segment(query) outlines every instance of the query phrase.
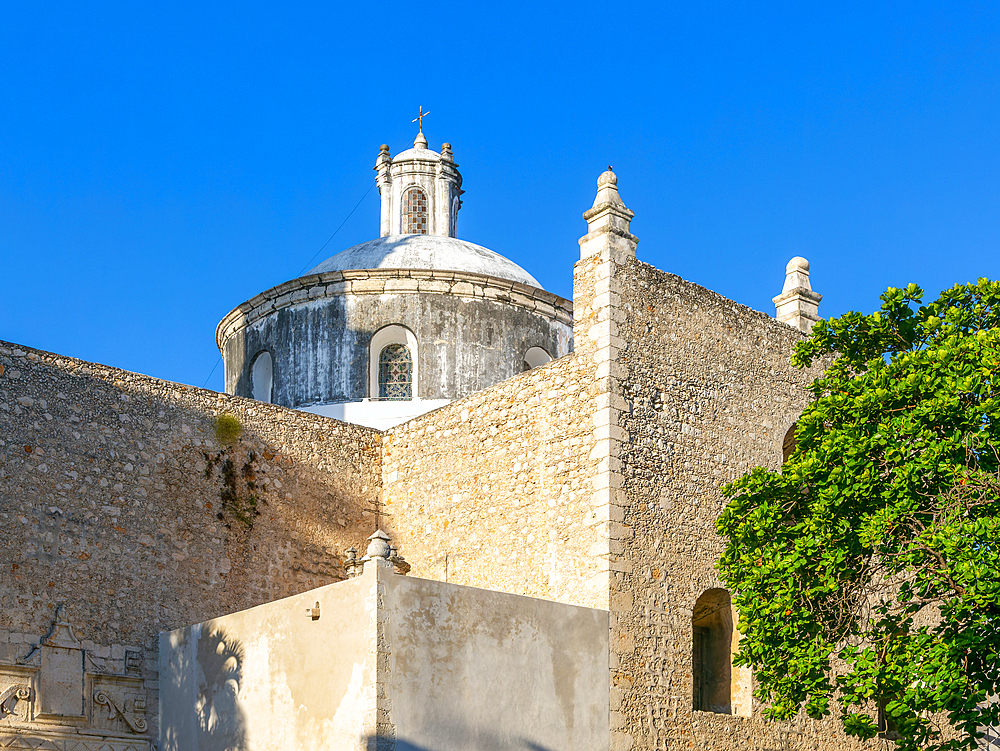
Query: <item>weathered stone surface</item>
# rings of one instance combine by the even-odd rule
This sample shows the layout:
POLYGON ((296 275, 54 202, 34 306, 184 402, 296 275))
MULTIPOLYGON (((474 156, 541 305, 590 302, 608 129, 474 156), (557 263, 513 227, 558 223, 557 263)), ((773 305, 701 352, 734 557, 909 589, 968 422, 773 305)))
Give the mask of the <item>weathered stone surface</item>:
MULTIPOLYGON (((29 352, 0 343, 0 528, 0 634, 46 634, 56 603, 67 603, 82 642, 129 644, 155 652, 157 631, 200 621, 343 579, 342 551, 369 533, 380 492, 380 435, 374 431, 238 397, 231 397, 42 352, 29 352), (217 444, 213 418, 224 411, 235 415, 243 425, 243 435, 229 449, 217 444), (239 520, 221 496, 226 487, 223 470, 226 459, 233 462, 234 489, 253 527, 239 520), (249 505, 249 496, 257 496, 256 516, 249 505)), ((149 716, 156 717, 155 697, 150 699, 149 716)))
POLYGON ((340 272, 346 286, 320 284, 321 273, 302 278, 306 287, 245 311, 242 305, 221 321, 216 336, 226 364, 226 391, 247 397, 252 394, 252 362, 260 352, 270 352, 273 362, 273 403, 291 407, 357 401, 378 395, 369 393, 370 346, 374 333, 389 325, 409 327, 418 340, 419 397, 430 400, 461 398, 522 372, 525 352, 535 346, 543 349, 552 357, 562 357, 572 349, 572 304, 556 295, 507 280, 451 271, 378 269, 340 272))
POLYGON ((606 586, 600 586, 601 560, 579 555, 601 540, 602 530, 584 522, 591 507, 590 469, 597 463, 589 458, 594 439, 590 417, 593 382, 577 357, 569 355, 385 432, 382 477, 387 529, 414 566, 414 575, 595 607, 606 607, 606 586))
POLYGON ((612 643, 624 643, 611 682, 621 689, 619 705, 611 707, 622 714, 621 729, 637 748, 761 749, 778 748, 844 749, 859 745, 846 738, 833 721, 765 722, 758 707, 733 709, 749 716, 692 711, 692 619, 695 602, 705 591, 723 586, 714 567, 723 546, 713 527, 724 504, 719 487, 757 465, 776 467, 781 463, 782 438, 811 398, 805 387, 820 370, 800 371, 790 366, 789 355, 802 334, 773 319, 643 263, 627 259, 614 272, 618 278, 623 316, 617 327, 623 344, 617 358, 622 371, 612 387, 626 403, 616 417, 625 437, 619 448, 622 481, 623 547, 611 558, 625 564, 612 576, 612 643))

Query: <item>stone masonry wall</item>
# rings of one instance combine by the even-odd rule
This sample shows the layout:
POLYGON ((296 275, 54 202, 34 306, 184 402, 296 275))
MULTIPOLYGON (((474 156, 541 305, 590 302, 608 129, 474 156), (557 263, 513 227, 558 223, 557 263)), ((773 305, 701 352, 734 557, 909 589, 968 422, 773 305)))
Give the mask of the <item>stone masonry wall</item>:
POLYGON ((801 334, 789 326, 634 259, 626 259, 615 271, 620 310, 615 414, 623 439, 619 447, 621 490, 617 497, 624 528, 620 545, 612 550, 612 608, 613 690, 612 707, 613 749, 704 749, 849 748, 854 746, 831 722, 819 723, 807 719, 786 723, 764 722, 756 705, 749 717, 692 710, 692 613, 697 598, 707 590, 724 586, 714 566, 724 547, 713 526, 724 505, 719 487, 757 465, 780 467, 783 437, 811 397, 804 387, 818 374, 818 369, 802 372, 790 366, 789 357, 801 334))
POLYGON ((144 652, 143 674, 149 688, 148 717, 155 720, 155 651, 158 631, 198 622, 343 579, 343 550, 362 542, 371 531, 381 483, 379 432, 239 397, 232 397, 0 342, 0 646, 0 656, 25 651, 50 629, 59 602, 81 641, 95 645, 91 655, 121 658, 126 644, 144 652), (215 434, 215 415, 231 412, 243 424, 242 436, 230 446, 220 446, 215 434))
POLYGON ((594 384, 590 372, 571 354, 396 427, 385 432, 382 479, 386 529, 413 568, 411 575, 600 608, 607 608, 606 546, 603 527, 590 508, 592 468, 594 384))

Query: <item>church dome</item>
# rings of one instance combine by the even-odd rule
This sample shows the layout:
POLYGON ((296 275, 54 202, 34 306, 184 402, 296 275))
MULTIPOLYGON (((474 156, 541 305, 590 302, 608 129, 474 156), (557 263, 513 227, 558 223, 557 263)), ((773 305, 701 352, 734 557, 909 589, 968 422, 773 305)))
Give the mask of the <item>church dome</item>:
POLYGON ((422 234, 387 235, 352 247, 329 258, 311 270, 309 274, 338 271, 378 269, 415 269, 468 272, 500 278, 542 289, 538 281, 520 266, 497 253, 481 246, 452 237, 422 234))
POLYGON ((532 274, 496 252, 457 237, 457 216, 462 204, 462 178, 449 143, 442 143, 440 152, 428 148, 422 131, 409 149, 393 158, 387 145, 382 145, 374 168, 381 200, 379 237, 338 252, 303 275, 257 295, 229 313, 217 327, 217 341, 224 358, 228 392, 383 430, 572 352, 572 303, 544 290, 532 274))

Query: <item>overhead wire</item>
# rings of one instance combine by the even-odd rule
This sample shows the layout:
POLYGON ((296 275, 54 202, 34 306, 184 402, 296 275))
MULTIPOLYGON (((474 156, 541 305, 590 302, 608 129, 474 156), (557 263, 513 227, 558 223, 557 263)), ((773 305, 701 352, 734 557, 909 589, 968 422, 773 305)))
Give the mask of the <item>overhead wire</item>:
MULTIPOLYGON (((372 181, 367 190, 330 237, 316 252, 303 267, 296 276, 301 276, 310 266, 313 262, 332 241, 368 195, 377 183, 377 179, 372 181)), ((222 360, 222 356, 220 354, 207 378, 206 378, 202 388, 207 388, 208 383, 222 360)))

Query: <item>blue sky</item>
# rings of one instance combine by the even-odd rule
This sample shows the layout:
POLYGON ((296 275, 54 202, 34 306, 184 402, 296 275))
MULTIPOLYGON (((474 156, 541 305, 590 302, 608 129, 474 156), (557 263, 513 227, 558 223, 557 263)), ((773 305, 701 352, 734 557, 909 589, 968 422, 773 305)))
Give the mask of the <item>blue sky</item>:
MULTIPOLYGON (((549 290, 570 298, 573 265, 600 171, 613 163, 624 201, 634 212, 639 258, 769 314, 790 256, 808 257, 823 316, 874 308, 883 289, 916 281, 930 293, 983 276, 1000 278, 1000 4, 920 3, 507 3, 57 3, 8 1, 0 7, 0 338, 201 387, 218 359, 214 326, 232 307, 342 249, 378 236, 378 193, 372 189, 323 253, 315 254, 369 190, 380 143, 396 152, 410 146, 418 105, 431 111, 424 128, 432 148, 450 141, 466 182, 458 236, 492 248, 524 266, 549 290)), ((222 388, 221 366, 206 385, 222 388)))

